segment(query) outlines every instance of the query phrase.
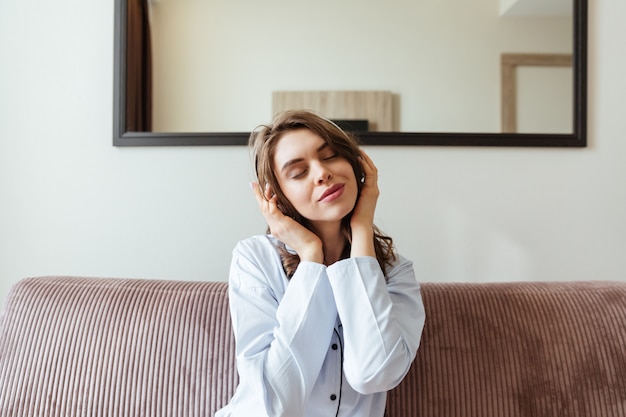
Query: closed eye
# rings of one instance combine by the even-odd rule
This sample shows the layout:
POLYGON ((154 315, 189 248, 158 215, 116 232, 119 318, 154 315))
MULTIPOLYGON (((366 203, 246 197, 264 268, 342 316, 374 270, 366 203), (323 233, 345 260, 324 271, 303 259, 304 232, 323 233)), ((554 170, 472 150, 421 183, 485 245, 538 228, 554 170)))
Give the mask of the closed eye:
POLYGON ((296 171, 292 172, 290 176, 293 179, 298 179, 302 177, 306 174, 307 170, 305 168, 304 170, 296 171))

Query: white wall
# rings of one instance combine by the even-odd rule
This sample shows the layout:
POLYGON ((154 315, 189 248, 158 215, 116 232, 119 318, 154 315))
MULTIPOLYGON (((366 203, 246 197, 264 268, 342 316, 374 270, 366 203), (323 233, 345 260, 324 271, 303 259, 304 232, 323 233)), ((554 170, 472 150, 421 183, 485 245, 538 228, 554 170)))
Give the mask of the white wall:
MULTIPOLYGON (((11 284, 26 276, 59 274, 199 280, 225 280, 232 246, 237 240, 265 229, 247 185, 250 173, 246 148, 113 148, 112 143, 112 110, 113 2, 65 0, 55 2, 0 1, 0 296, 3 300, 11 284)), ((420 281, 585 280, 626 280, 626 126, 622 120, 626 87, 626 57, 617 51, 624 50, 626 3, 609 0, 590 1, 589 84, 589 148, 581 149, 456 148, 452 147, 367 148, 380 168, 382 193, 377 218, 378 225, 394 236, 400 251, 413 260, 420 281)))

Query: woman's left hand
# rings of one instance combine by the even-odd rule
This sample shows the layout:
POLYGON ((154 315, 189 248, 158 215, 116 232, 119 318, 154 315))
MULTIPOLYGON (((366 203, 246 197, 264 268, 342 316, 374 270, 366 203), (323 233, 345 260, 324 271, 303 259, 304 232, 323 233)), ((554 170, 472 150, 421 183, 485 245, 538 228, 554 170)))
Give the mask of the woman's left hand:
POLYGON ((364 181, 362 189, 351 218, 352 240, 352 251, 351 256, 375 256, 373 243, 374 223, 374 215, 377 201, 380 193, 378 186, 378 170, 370 157, 365 152, 361 150, 361 162, 364 174, 364 181))

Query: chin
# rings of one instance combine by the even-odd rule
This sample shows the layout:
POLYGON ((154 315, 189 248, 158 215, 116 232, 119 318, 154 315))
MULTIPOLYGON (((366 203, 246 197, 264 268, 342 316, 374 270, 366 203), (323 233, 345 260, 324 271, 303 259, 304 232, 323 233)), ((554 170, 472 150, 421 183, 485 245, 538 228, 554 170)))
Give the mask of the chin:
POLYGON ((349 211, 343 210, 334 210, 330 212, 323 213, 322 215, 310 216, 304 216, 309 222, 314 223, 327 223, 340 222, 344 220, 347 216, 351 214, 352 209, 348 210, 349 211))

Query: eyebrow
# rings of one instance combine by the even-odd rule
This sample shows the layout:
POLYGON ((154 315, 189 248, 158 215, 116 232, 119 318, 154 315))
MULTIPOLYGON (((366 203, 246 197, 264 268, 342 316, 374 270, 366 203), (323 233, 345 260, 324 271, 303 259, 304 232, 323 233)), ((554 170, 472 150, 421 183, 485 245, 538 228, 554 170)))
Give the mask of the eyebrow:
MULTIPOLYGON (((283 172, 291 166, 298 163, 303 161, 305 159, 303 158, 294 158, 284 163, 282 167, 281 168, 280 172, 283 172)), ((325 143, 320 146, 316 150, 318 154, 326 148, 329 147, 329 144, 325 142, 325 143)))

